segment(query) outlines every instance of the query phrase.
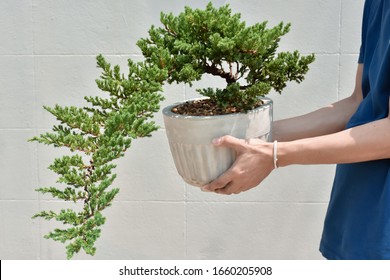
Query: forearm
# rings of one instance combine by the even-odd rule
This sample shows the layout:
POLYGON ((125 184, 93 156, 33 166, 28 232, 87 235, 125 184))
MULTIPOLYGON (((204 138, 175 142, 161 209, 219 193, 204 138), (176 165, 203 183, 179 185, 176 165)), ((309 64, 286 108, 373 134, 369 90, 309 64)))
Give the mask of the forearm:
POLYGON ((326 107, 320 109, 305 115, 283 120, 275 121, 272 128, 273 140, 284 141, 288 141, 330 134, 338 132, 344 129, 351 116, 356 110, 362 100, 363 96, 361 88, 361 82, 363 70, 363 65, 359 63, 356 74, 355 88, 351 96, 326 107))
POLYGON ((295 164, 323 164, 346 163, 360 162, 373 160, 390 158, 390 117, 332 134, 288 142, 283 142, 278 144, 278 160, 279 166, 285 166, 295 164))
POLYGON ((338 102, 305 115, 279 121, 275 121, 273 125, 273 139, 280 141, 288 141, 330 134, 338 132, 344 129, 348 121, 358 106, 361 101, 352 96, 338 102))
POLYGON ((348 98, 308 114, 292 118, 278 121, 275 121, 272 128, 273 140, 284 141, 290 141, 305 138, 307 138, 324 135, 335 133, 344 129, 350 117, 356 109, 359 102, 357 102, 352 96, 348 98))
MULTIPOLYGON (((363 125, 344 130, 339 132, 326 135, 292 141, 282 142, 278 142, 276 151, 278 160, 276 164, 280 167, 296 164, 322 164, 351 163, 390 158, 390 116, 386 118, 363 125)), ((230 169, 224 173, 215 180, 201 189, 207 191, 214 191, 218 193, 225 194, 240 193, 256 186, 260 183, 271 173, 274 168, 274 144, 256 139, 249 141, 228 136, 224 136, 214 141, 215 146, 230 148, 234 149, 236 156, 236 160, 230 169)))

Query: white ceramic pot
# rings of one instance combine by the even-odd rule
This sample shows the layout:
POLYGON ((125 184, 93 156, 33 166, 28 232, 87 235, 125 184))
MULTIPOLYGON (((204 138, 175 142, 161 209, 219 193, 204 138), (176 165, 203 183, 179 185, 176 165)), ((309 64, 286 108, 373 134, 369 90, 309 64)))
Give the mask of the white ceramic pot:
POLYGON ((241 139, 260 138, 266 141, 270 139, 273 116, 273 104, 271 99, 267 98, 262 98, 264 104, 257 108, 246 113, 231 114, 219 116, 185 116, 173 113, 171 109, 180 103, 171 105, 163 109, 164 123, 173 159, 178 172, 185 182, 194 186, 202 186, 212 181, 229 168, 235 160, 235 153, 230 149, 226 148, 216 147, 211 143, 214 138, 220 137, 226 135, 230 135, 241 139))

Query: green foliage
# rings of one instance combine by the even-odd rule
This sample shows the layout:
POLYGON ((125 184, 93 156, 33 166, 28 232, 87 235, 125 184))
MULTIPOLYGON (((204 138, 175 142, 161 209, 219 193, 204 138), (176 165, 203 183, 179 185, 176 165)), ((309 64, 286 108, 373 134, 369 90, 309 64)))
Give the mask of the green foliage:
POLYGON ((200 93, 207 96, 222 108, 232 106, 241 111, 252 109, 257 105, 260 97, 269 93, 271 89, 281 92, 289 81, 301 82, 308 69, 308 65, 314 61, 314 55, 301 56, 298 51, 276 53, 281 37, 290 31, 290 24, 281 23, 273 28, 267 28, 266 22, 247 27, 238 14, 232 14, 228 5, 215 9, 210 2, 205 10, 186 8, 184 12, 177 16, 161 13, 161 22, 163 27, 151 27, 148 38, 141 39, 137 43, 145 57, 145 61, 136 63, 128 59, 128 76, 123 75, 119 66, 112 67, 100 54, 97 58, 97 66, 103 73, 95 82, 104 95, 84 97, 90 106, 82 107, 66 106, 43 107, 58 120, 59 124, 54 125, 51 132, 44 133, 29 140, 56 147, 67 147, 72 154, 58 158, 47 168, 58 174, 56 185, 36 189, 43 194, 48 194, 55 198, 74 203, 78 211, 71 209, 63 209, 58 212, 44 210, 32 217, 61 222, 66 228, 56 228, 44 237, 66 244, 67 257, 71 258, 82 249, 88 254, 93 255, 96 251, 95 242, 99 238, 105 219, 101 212, 111 204, 120 189, 111 187, 116 177, 112 172, 116 166, 113 161, 125 155, 134 139, 150 136, 158 127, 152 120, 153 116, 159 109, 163 98, 161 94, 163 83, 183 82, 188 84, 201 79, 205 73, 221 77, 226 81, 226 87, 222 89, 198 89, 200 93))
POLYGON ((308 65, 314 61, 314 55, 301 56, 298 51, 276 53, 281 37, 290 31, 290 24, 281 23, 274 27, 267 29, 267 22, 257 23, 248 27, 240 18, 240 14, 232 14, 228 4, 217 9, 210 2, 204 10, 186 7, 184 12, 177 15, 161 13, 160 20, 163 26, 159 27, 152 26, 149 31, 149 37, 140 39, 137 43, 148 62, 156 64, 162 69, 166 69, 169 74, 168 83, 183 82, 192 85, 193 81, 200 80, 205 73, 221 77, 226 81, 226 89, 202 89, 197 91, 211 98, 221 107, 231 106, 246 110, 253 109, 261 96, 268 94, 272 88, 280 93, 286 86, 287 81, 301 82, 308 70, 308 65))
POLYGON ((162 84, 167 76, 167 72, 147 63, 135 63, 129 59, 129 74, 126 78, 120 71, 119 66, 112 67, 100 54, 97 58, 97 65, 102 71, 101 77, 96 81, 97 85, 107 96, 101 96, 85 97, 91 106, 82 108, 71 106, 66 108, 56 104, 53 108, 45 106, 46 110, 56 117, 60 124, 53 126, 52 132, 45 133, 30 140, 56 147, 68 147, 73 154, 56 158, 48 168, 59 175, 56 186, 38 188, 37 191, 43 194, 49 194, 55 198, 75 203, 75 207, 83 210, 77 212, 71 209, 63 209, 57 213, 53 211, 43 211, 33 216, 43 218, 47 220, 57 220, 68 227, 64 229, 55 229, 44 237, 66 243, 67 258, 71 258, 82 249, 88 254, 92 255, 96 252, 95 242, 99 237, 105 219, 101 213, 106 207, 110 206, 120 189, 110 187, 117 176, 111 173, 116 166, 111 162, 123 156, 133 140, 138 138, 150 136, 152 132, 158 129, 157 125, 151 120, 153 114, 159 110, 159 105, 163 98, 161 94, 162 84))

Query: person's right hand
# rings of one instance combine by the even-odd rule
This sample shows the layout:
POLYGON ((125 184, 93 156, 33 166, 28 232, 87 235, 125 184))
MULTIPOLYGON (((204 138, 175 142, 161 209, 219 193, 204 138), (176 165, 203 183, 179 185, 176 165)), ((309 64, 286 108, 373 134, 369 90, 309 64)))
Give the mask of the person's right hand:
POLYGON ((223 137, 213 140, 213 144, 219 147, 225 147, 233 149, 236 154, 236 159, 232 166, 224 173, 212 182, 202 187, 202 190, 214 192, 221 194, 237 194, 255 187, 261 183, 271 172, 274 168, 273 157, 273 144, 257 139, 250 139, 248 140, 238 139, 231 136, 223 136, 223 137))

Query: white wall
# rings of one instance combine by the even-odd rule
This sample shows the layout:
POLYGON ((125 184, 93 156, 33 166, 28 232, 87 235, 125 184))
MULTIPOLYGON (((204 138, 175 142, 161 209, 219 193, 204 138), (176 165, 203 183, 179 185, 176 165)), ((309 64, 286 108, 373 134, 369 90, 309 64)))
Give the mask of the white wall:
MULTIPOLYGON (((26 140, 51 128, 54 118, 42 109, 42 105, 83 105, 83 96, 99 93, 94 81, 100 73, 95 66, 95 56, 101 53, 114 63, 126 66, 127 58, 140 59, 140 53, 134 42, 141 36, 145 36, 150 24, 158 24, 160 11, 180 12, 185 5, 204 7, 209 0, 164 1, 150 0, 117 1, 101 0, 88 1, 44 0, 0 0, 0 7, 0 209, 0 259, 65 259, 65 252, 62 244, 41 237, 51 229, 62 225, 51 222, 30 219, 38 210, 68 207, 63 203, 35 193, 34 188, 52 185, 57 177, 46 169, 53 159, 67 151, 32 143, 26 140)), ((118 177, 114 184, 122 190, 111 208, 105 211, 107 220, 97 245, 96 259, 322 259, 318 248, 335 166, 295 166, 277 170, 258 188, 236 196, 221 196, 202 192, 197 188, 186 186, 176 173, 163 129, 150 138, 136 141, 126 156, 118 161, 118 177)), ((282 42, 282 49, 297 49, 306 54, 314 52, 317 58, 304 83, 300 85, 290 84, 283 95, 272 94, 276 119, 302 114, 348 96, 352 91, 358 51, 363 0, 263 0, 229 1, 215 0, 214 5, 230 3, 234 12, 240 12, 249 25, 266 19, 273 25, 282 20, 292 23, 292 30, 282 42)), ((164 105, 194 96, 194 89, 177 86, 167 86, 164 105)), ((79 254, 75 259, 91 259, 84 254, 79 254)), ((156 119, 162 125, 161 113, 156 119)))

